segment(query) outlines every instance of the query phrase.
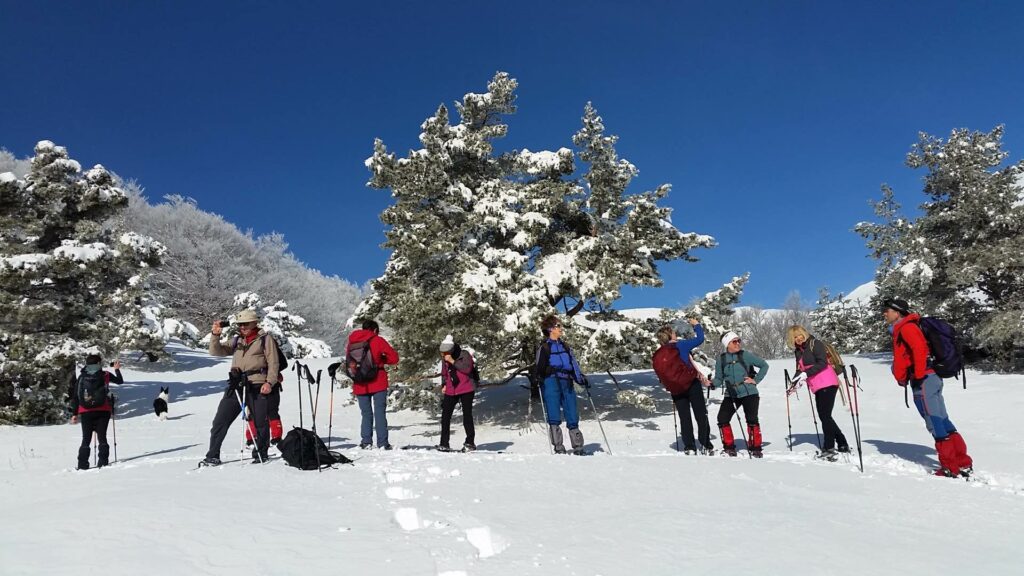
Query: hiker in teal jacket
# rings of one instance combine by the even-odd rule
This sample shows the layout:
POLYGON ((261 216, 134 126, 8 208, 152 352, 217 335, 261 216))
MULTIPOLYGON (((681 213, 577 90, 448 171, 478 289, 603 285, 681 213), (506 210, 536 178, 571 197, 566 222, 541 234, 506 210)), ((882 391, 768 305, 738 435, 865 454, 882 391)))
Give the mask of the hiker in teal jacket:
POLYGON ((726 396, 723 400, 717 418, 723 444, 723 451, 732 456, 736 456, 736 449, 730 421, 737 410, 742 406, 748 429, 747 446, 751 456, 760 458, 762 454, 762 438, 758 418, 759 397, 757 386, 767 374, 768 364, 761 358, 749 352, 742 350, 742 342, 738 334, 730 331, 721 339, 726 351, 717 359, 713 387, 724 386, 726 396), (757 369, 752 375, 752 369, 757 369))

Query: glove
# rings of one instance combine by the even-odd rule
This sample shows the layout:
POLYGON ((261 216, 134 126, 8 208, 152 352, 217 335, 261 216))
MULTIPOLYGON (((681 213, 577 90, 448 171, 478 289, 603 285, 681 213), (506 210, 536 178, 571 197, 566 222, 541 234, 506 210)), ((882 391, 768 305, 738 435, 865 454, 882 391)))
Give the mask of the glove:
POLYGON ((926 378, 922 378, 918 379, 912 378, 910 382, 912 386, 916 386, 918 387, 922 385, 925 379, 926 378))
POLYGON ((795 386, 800 383, 803 378, 805 377, 805 373, 801 371, 797 371, 791 378, 791 384, 795 386))

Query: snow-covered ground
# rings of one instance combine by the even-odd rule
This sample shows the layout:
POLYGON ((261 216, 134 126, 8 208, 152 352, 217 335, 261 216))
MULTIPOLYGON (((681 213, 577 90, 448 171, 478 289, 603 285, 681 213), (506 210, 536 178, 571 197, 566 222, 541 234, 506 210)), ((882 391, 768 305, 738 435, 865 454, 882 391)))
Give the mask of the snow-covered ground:
MULTIPOLYGON (((482 389, 476 402, 479 452, 467 454, 414 450, 358 451, 358 411, 345 391, 335 392, 332 442, 357 462, 319 473, 288 468, 280 458, 260 467, 243 461, 197 470, 227 369, 226 361, 180 350, 174 372, 125 371, 127 383, 119 388, 125 408, 116 423, 118 462, 105 470, 73 471, 80 427, 0 428, 0 511, 0 574, 109 574, 494 575, 863 574, 1018 574, 1024 565, 1024 440, 1018 429, 1024 401, 1020 377, 970 373, 968 391, 952 380, 945 391, 949 410, 976 460, 977 481, 942 479, 927 474, 936 463, 932 443, 915 411, 904 407, 902 391, 888 378, 886 358, 850 357, 863 373, 861 405, 865 474, 858 472, 855 457, 835 464, 812 460, 816 442, 806 392, 792 406, 795 449, 789 452, 782 370, 789 362, 775 361, 762 389, 761 419, 766 445, 764 459, 688 456, 674 452, 672 408, 649 371, 617 375, 621 385, 651 390, 659 399, 657 415, 613 406, 615 388, 607 377, 590 377, 610 447, 605 445, 589 402, 580 401, 589 457, 551 456, 537 404, 527 425, 528 392, 517 385, 482 389), (169 383, 172 397, 169 421, 156 420, 149 409, 160 385, 169 383)), ((390 414, 392 444, 425 448, 437 443, 439 421, 417 412, 390 414)), ((293 372, 289 372, 282 408, 286 429, 298 423, 298 396, 293 372)), ((317 428, 326 437, 331 386, 320 390, 317 428)), ((236 460, 242 427, 234 425, 223 457, 236 460)), ((838 422, 852 439, 850 415, 837 405, 838 422)), ((303 386, 306 428, 310 426, 307 393, 303 386)), ((315 360, 312 369, 325 368, 331 360, 315 360)), ((718 393, 712 393, 712 418, 718 407, 718 393)), ((452 444, 464 440, 458 424, 452 444)))

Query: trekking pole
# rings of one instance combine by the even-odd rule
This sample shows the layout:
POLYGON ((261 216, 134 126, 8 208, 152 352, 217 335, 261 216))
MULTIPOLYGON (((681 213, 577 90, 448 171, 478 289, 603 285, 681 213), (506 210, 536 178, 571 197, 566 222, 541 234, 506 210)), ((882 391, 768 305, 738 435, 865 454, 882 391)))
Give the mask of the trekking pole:
POLYGON ((740 406, 735 406, 737 419, 738 418, 741 435, 744 440, 745 446, 748 453, 748 459, 752 459, 752 454, 748 440, 745 431, 745 427, 742 416, 740 414, 740 406))
POLYGON ((597 421, 609 455, 613 455, 611 449, 604 431, 602 422, 598 413, 591 394, 589 386, 585 386, 585 388, 588 398, 589 399, 597 421))
POLYGON ((98 434, 95 432, 93 432, 93 468, 96 468, 98 465, 98 434))
POLYGON ((792 424, 791 421, 790 393, 791 383, 790 377, 788 369, 784 370, 786 402, 787 420, 789 432, 787 440, 788 445, 791 452, 793 451, 792 424))
MULTIPOLYGON (((322 441, 316 432, 315 423, 315 413, 314 411, 313 422, 313 429, 316 445, 316 451, 315 451, 318 468, 318 472, 322 472, 323 468, 321 462, 320 445, 322 441)), ((315 404, 318 408, 320 386, 321 380, 322 370, 318 369, 316 377, 316 400, 315 404)))
MULTIPOLYGON (((247 401, 248 385, 244 385, 243 390, 240 396, 237 390, 235 392, 236 396, 239 400, 243 425, 242 443, 240 447, 239 461, 242 461, 242 454, 244 454, 245 432, 249 427, 250 420, 247 414, 247 401)), ((258 434, 253 439, 258 461, 264 463, 260 448, 258 434)))
POLYGON ((114 463, 118 462, 117 453, 116 424, 116 403, 117 397, 112 395, 111 398, 111 423, 112 427, 113 441, 114 463))
POLYGON ((814 423, 819 451, 823 449, 822 439, 819 431, 818 422, 816 416, 816 410, 815 410, 813 394, 808 389, 808 395, 809 401, 811 408, 812 419, 814 423))
MULTIPOLYGON (((855 366, 850 366, 854 382, 852 389, 851 402, 852 410, 851 414, 854 419, 854 430, 861 472, 863 473, 864 469, 863 462, 860 424, 859 417, 859 407, 857 389, 859 386, 859 374, 855 366)), ((846 382, 849 386, 849 381, 846 382)))
POLYGON ((679 445, 679 435, 678 426, 679 412, 674 400, 672 400, 670 396, 671 403, 673 407, 673 419, 675 438, 675 443, 677 452, 680 452, 679 445))
POLYGON ((904 390, 905 402, 906 407, 909 409, 909 399, 908 388, 909 384, 903 386, 904 390))
POLYGON ((302 379, 301 365, 297 360, 294 365, 296 373, 296 377, 298 392, 299 413, 300 429, 304 428, 303 420, 302 397, 301 389, 302 379))
POLYGON ((330 451, 332 439, 332 429, 334 406, 333 399, 333 395, 336 384, 336 371, 340 364, 341 363, 335 363, 328 367, 328 373, 331 378, 330 407, 329 418, 328 443, 328 448, 330 451))
MULTIPOLYGON (((548 420, 543 394, 543 380, 540 385, 541 389, 541 402, 542 412, 544 419, 544 423, 547 427, 549 439, 548 445, 551 454, 554 455, 554 437, 551 429, 551 425, 548 420)), ((532 396, 531 398, 531 407, 532 405, 532 396)))

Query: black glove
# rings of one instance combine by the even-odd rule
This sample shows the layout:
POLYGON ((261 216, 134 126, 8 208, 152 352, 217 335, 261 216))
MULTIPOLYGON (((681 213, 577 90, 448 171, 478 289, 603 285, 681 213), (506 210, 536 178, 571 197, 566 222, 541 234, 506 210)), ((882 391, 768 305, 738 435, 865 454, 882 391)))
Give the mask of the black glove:
POLYGON ((910 382, 912 386, 918 387, 922 386, 925 380, 925 378, 917 379, 912 378, 911 377, 910 382))
POLYGON ((230 370, 228 380, 230 387, 235 388, 240 388, 244 384, 245 380, 245 376, 242 372, 240 368, 235 367, 230 370))

